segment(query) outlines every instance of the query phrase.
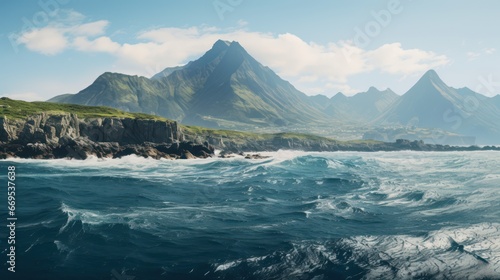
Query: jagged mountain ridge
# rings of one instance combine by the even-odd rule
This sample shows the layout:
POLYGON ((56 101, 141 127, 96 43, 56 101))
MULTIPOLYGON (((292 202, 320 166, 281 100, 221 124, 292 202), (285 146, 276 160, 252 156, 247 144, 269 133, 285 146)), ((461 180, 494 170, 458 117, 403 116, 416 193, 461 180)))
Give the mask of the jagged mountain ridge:
POLYGON ((365 123, 379 116, 394 102, 400 97, 390 89, 388 89, 381 91, 374 87, 370 87, 367 92, 362 92, 352 96, 346 96, 342 93, 338 93, 330 99, 329 104, 322 110, 329 116, 336 119, 341 119, 355 123, 365 123))

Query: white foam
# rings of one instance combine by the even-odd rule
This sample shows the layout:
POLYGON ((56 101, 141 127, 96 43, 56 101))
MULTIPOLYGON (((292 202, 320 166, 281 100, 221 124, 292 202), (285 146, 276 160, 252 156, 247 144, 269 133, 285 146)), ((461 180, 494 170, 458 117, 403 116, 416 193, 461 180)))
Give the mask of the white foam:
POLYGON ((340 265, 352 264, 360 267, 368 272, 362 279, 411 279, 427 277, 434 279, 496 279, 500 273, 500 224, 482 223, 462 228, 456 227, 445 228, 431 232, 425 236, 399 235, 371 236, 360 236, 343 239, 337 242, 316 243, 307 241, 295 242, 291 250, 284 252, 274 252, 268 255, 235 260, 216 265, 216 271, 224 271, 235 267, 243 263, 253 263, 262 261, 268 258, 273 258, 270 264, 260 264, 254 275, 277 278, 290 277, 290 275, 303 276, 320 269, 324 269, 327 262, 340 265))
POLYGON ((59 251, 62 252, 69 252, 71 251, 65 244, 58 240, 54 240, 54 243, 59 251))
POLYGON ((327 164, 328 168, 333 169, 340 169, 344 167, 342 162, 338 160, 334 159, 329 159, 328 161, 327 159, 327 164))
POLYGON ((223 271, 229 269, 238 265, 242 262, 240 261, 231 261, 233 262, 228 262, 217 266, 215 270, 215 272, 219 271, 223 271))
POLYGON ((310 201, 305 201, 304 204, 314 204, 314 208, 307 210, 303 211, 307 218, 313 217, 314 215, 327 214, 334 214, 341 217, 348 219, 361 213, 366 213, 365 208, 356 201, 349 200, 347 197, 343 197, 337 196, 336 198, 328 197, 318 197, 317 199, 310 201))
POLYGON ((411 279, 418 275, 439 275, 439 279, 447 277, 453 279, 478 279, 498 276, 500 272, 500 224, 483 223, 464 228, 447 228, 429 233, 426 237, 418 237, 405 235, 387 236, 361 236, 345 240, 344 243, 354 251, 353 260, 368 260, 370 271, 364 279, 384 278, 411 279), (381 267, 380 259, 386 263, 386 267, 381 267), (397 272, 387 269, 392 267, 397 268, 397 272))

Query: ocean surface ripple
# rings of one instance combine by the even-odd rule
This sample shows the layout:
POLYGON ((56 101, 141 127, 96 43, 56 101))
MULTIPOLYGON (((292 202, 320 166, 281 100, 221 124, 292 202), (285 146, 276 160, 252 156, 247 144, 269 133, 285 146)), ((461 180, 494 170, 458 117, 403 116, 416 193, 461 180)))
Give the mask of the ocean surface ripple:
MULTIPOLYGON (((0 274, 1 279, 375 279, 500 279, 500 152, 374 152, 309 153, 296 151, 281 151, 273 153, 262 153, 272 157, 260 160, 233 159, 155 160, 131 156, 120 159, 56 160, 0 160, 1 171, 10 165, 16 165, 17 175, 17 278, 8 278, 6 263, 0 274)), ((0 198, 6 204, 7 199, 5 190, 0 198)), ((6 230, 1 230, 1 240, 7 237, 6 230)), ((7 251, 1 247, 4 260, 7 251)))

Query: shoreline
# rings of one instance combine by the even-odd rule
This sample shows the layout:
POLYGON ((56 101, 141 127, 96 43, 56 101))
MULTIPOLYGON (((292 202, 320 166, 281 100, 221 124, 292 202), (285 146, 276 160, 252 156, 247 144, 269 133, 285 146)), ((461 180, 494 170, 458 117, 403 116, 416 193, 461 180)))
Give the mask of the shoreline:
POLYGON ((156 160, 160 161, 189 160, 260 160, 273 159, 277 158, 276 156, 282 153, 287 154, 293 153, 294 154, 335 154, 358 153, 364 154, 381 153, 385 153, 389 154, 396 153, 435 153, 442 154, 453 152, 473 153, 480 152, 500 152, 500 148, 493 150, 478 149, 472 150, 392 150, 388 151, 382 150, 360 151, 356 150, 328 151, 311 151, 299 150, 281 149, 274 151, 253 151, 242 153, 229 153, 220 155, 221 151, 214 151, 214 154, 203 157, 158 157, 146 156, 139 154, 129 154, 118 157, 102 156, 100 157, 93 154, 88 155, 84 158, 66 157, 21 157, 17 156, 5 157, 0 157, 0 162, 31 160, 49 161, 54 160, 86 161, 89 160, 116 160, 133 159, 156 160))

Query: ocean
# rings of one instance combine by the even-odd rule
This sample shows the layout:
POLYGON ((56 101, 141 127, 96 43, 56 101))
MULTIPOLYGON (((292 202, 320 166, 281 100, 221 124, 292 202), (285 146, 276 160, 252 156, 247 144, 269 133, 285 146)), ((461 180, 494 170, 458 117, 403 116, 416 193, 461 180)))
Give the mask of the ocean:
POLYGON ((239 157, 227 159, 157 160, 129 156, 121 159, 55 160, 0 160, 1 184, 0 203, 2 227, 0 231, 2 264, 0 279, 335 279, 500 279, 500 152, 334 152, 316 153, 293 151, 280 151, 272 153, 261 153, 271 158, 250 160, 239 157), (8 271, 7 167, 15 165, 16 185, 15 273, 8 271))

